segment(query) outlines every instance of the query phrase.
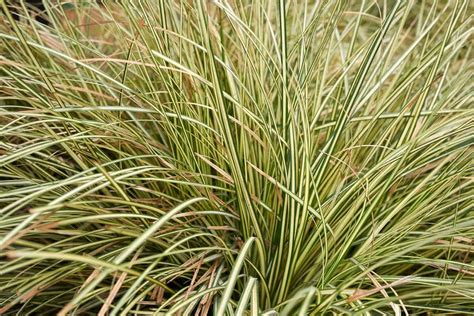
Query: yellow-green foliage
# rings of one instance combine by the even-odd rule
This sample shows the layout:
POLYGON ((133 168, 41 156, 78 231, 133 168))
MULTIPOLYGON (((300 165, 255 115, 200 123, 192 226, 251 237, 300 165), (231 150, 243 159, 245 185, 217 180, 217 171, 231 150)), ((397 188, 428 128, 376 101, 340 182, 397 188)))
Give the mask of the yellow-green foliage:
POLYGON ((474 112, 473 108, 472 5, 469 1, 427 1, 153 0, 81 5, 72 10, 45 1, 49 25, 40 24, 26 5, 17 9, 22 18, 15 22, 1 0, 0 49, 0 314, 13 315, 216 315, 437 314, 474 314, 474 245, 473 172, 474 112))

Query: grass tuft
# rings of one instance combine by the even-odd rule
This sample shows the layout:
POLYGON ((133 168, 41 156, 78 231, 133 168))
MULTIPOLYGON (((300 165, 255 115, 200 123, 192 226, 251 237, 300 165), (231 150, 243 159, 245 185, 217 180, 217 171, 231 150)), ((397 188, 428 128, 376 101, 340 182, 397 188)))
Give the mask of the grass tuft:
POLYGON ((99 5, 93 2, 71 8, 46 1, 42 19, 34 19, 38 13, 20 2, 13 15, 5 1, 0 0, 0 283, 0 315, 301 315, 340 314, 474 314, 474 179, 473 150, 474 138, 472 26, 474 8, 469 1, 128 1, 99 5))

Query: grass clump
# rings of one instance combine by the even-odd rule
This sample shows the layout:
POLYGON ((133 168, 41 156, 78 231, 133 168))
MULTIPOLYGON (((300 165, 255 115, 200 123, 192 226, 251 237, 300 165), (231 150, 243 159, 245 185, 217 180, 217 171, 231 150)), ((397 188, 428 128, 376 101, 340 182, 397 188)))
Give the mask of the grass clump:
POLYGON ((472 86, 472 5, 466 1, 147 1, 99 5, 92 3, 71 10, 45 2, 49 25, 40 24, 26 6, 18 7, 19 21, 15 21, 2 0, 0 79, 0 311, 6 315, 106 315, 246 315, 367 314, 474 313, 474 228, 472 147, 474 131, 472 86))

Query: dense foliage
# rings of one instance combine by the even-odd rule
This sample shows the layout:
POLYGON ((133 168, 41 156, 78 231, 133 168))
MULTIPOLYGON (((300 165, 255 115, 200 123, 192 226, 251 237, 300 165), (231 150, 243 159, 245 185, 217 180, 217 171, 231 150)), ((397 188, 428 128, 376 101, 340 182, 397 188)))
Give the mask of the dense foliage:
POLYGON ((474 244, 473 171, 474 113, 473 106, 472 3, 467 1, 304 1, 300 0, 130 1, 100 6, 95 2, 72 9, 45 2, 47 25, 35 18, 37 12, 23 3, 17 8, 18 22, 2 0, 0 35, 0 312, 6 315, 188 315, 248 315, 365 314, 474 313, 474 244))

